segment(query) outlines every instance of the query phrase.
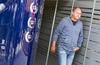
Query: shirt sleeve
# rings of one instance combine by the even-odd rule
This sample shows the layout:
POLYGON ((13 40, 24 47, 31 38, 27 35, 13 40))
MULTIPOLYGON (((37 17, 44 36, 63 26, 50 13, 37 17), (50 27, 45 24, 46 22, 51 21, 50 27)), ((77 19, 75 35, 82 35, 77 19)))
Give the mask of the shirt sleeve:
POLYGON ((63 18, 57 26, 54 32, 53 39, 53 41, 57 41, 58 37, 61 33, 63 29, 64 25, 64 21, 65 22, 63 18))
POLYGON ((80 33, 79 32, 78 44, 78 45, 76 46, 81 47, 83 40, 83 23, 82 26, 80 33))

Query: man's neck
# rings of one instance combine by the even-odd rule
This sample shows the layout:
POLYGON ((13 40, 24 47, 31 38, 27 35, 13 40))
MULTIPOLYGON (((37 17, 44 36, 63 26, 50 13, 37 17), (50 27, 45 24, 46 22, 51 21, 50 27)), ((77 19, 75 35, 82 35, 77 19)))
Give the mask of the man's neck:
POLYGON ((74 17, 72 17, 70 18, 74 26, 75 24, 76 26, 77 21, 74 17))
POLYGON ((70 18, 70 19, 75 22, 78 22, 76 21, 78 20, 73 17, 70 18))

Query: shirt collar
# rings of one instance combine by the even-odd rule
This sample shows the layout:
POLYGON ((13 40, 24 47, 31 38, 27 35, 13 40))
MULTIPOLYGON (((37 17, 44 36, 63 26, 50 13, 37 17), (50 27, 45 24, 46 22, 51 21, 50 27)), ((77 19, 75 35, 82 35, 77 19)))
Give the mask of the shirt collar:
MULTIPOLYGON (((72 20, 69 18, 72 16, 68 16, 68 19, 71 24, 73 24, 72 20)), ((76 24, 80 23, 79 22, 79 21, 78 19, 76 24)))

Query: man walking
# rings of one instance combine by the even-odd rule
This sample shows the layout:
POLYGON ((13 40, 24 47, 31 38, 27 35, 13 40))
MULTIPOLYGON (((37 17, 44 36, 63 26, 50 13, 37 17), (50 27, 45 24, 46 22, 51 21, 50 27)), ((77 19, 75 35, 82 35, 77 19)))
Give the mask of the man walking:
POLYGON ((63 18, 59 24, 58 25, 54 32, 52 45, 51 46, 51 52, 54 53, 55 53, 56 49, 56 43, 59 36, 59 39, 58 44, 59 42, 58 47, 58 53, 59 61, 59 65, 72 65, 73 60, 74 58, 75 52, 79 50, 82 44, 83 38, 83 25, 81 21, 79 20, 81 16, 82 12, 80 8, 76 7, 78 8, 74 8, 71 14, 73 15, 63 18))

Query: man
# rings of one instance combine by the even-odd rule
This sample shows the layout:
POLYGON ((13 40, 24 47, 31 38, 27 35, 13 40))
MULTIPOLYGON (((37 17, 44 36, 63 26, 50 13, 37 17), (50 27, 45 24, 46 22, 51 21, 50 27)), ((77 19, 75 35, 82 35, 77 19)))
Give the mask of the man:
POLYGON ((58 47, 58 51, 59 61, 59 65, 72 65, 73 60, 76 50, 77 52, 80 48, 83 40, 83 25, 81 21, 78 19, 80 18, 82 13, 81 9, 77 7, 78 8, 74 8, 72 12, 70 17, 66 17, 62 19, 64 20, 61 20, 61 21, 57 27, 54 32, 53 40, 51 48, 51 52, 54 53, 55 53, 56 49, 56 44, 58 36, 59 38, 58 44, 59 42, 58 47))

